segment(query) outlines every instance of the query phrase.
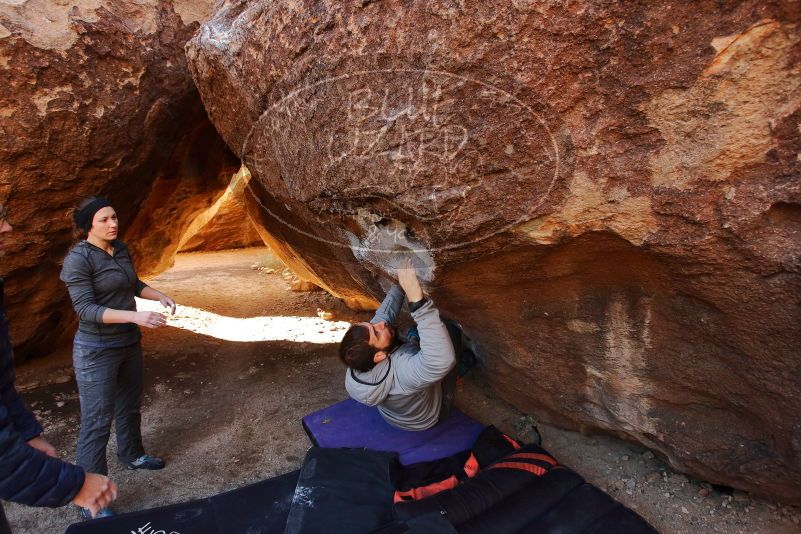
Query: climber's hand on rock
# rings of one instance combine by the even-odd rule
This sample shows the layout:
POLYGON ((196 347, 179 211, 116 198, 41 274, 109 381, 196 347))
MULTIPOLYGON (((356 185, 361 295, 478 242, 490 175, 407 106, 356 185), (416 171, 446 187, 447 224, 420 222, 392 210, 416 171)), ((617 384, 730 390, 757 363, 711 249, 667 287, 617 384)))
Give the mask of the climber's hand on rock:
POLYGON ((416 302, 422 299, 424 295, 417 276, 416 271, 410 260, 406 259, 401 261, 398 270, 398 280, 399 284, 404 291, 409 302, 416 302))

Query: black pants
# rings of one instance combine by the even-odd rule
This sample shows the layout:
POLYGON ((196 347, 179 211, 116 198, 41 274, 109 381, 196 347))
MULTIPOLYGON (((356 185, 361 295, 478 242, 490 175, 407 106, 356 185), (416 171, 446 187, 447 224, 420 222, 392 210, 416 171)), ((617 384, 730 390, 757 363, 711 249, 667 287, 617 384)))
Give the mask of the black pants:
POLYGON ((3 509, 2 503, 0 503, 0 534, 11 534, 11 530, 3 509))
POLYGON ((78 345, 74 345, 73 360, 81 407, 81 425, 77 446, 76 463, 86 471, 107 475, 106 449, 113 421, 116 425, 118 459, 124 463, 129 463, 144 454, 141 435, 141 406, 143 371, 141 345, 138 343, 129 347, 115 348, 92 348, 78 345))
POLYGON ((459 365, 463 349, 463 339, 461 329, 457 323, 449 319, 442 319, 447 329, 453 345, 455 353, 455 366, 441 382, 442 393, 442 397, 438 422, 442 422, 448 418, 453 404, 454 397, 459 365))

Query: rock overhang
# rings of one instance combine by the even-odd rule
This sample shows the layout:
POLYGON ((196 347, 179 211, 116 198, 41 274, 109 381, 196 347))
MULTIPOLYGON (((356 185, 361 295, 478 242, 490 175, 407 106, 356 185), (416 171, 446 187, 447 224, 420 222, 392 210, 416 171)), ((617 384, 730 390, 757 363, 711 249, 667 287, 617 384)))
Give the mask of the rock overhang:
POLYGON ((797 385, 781 368, 797 359, 788 348, 798 342, 799 318, 775 310, 789 305, 800 284, 797 262, 775 247, 799 249, 797 227, 799 144, 792 122, 799 116, 797 89, 798 16, 776 4, 746 3, 727 11, 711 6, 601 6, 590 3, 536 8, 525 3, 455 7, 443 2, 346 4, 313 0, 293 4, 254 1, 224 4, 187 46, 190 67, 214 125, 254 174, 250 213, 330 291, 356 299, 377 299, 397 251, 419 260, 430 291, 442 309, 462 322, 484 354, 491 381, 509 401, 561 424, 617 432, 658 450, 676 466, 712 480, 794 500, 801 498, 798 428, 769 403, 775 397, 795 406, 797 385), (772 231, 758 221, 781 220, 772 231))

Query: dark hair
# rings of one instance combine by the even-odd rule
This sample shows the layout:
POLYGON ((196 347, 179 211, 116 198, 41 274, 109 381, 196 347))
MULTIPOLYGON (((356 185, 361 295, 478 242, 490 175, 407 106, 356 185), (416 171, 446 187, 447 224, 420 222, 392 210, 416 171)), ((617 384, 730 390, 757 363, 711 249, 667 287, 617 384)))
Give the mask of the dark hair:
POLYGON ((82 199, 70 212, 70 217, 73 223, 73 239, 76 243, 81 240, 88 238, 88 233, 91 228, 91 222, 89 229, 80 226, 77 221, 77 214, 86 208, 101 197, 90 196, 82 199))
POLYGON ((369 345, 369 329, 363 325, 352 325, 345 334, 339 346, 339 355, 342 362, 347 366, 361 372, 366 372, 372 369, 376 364, 374 357, 379 350, 369 345))

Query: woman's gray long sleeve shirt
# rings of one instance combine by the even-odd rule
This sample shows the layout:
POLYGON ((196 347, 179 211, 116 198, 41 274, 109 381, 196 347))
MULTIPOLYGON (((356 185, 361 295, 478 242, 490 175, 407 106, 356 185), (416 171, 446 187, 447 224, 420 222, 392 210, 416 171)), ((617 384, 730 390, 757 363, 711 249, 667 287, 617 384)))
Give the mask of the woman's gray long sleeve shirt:
POLYGON ((136 311, 135 296, 140 296, 142 291, 146 286, 136 275, 127 246, 119 240, 112 241, 114 252, 113 256, 84 240, 80 242, 71 249, 65 258, 60 277, 67 287, 75 310, 79 318, 79 324, 74 343, 85 346, 110 348, 128 346, 139 342, 141 335, 138 326, 132 323, 106 324, 102 322, 105 309, 136 311))

